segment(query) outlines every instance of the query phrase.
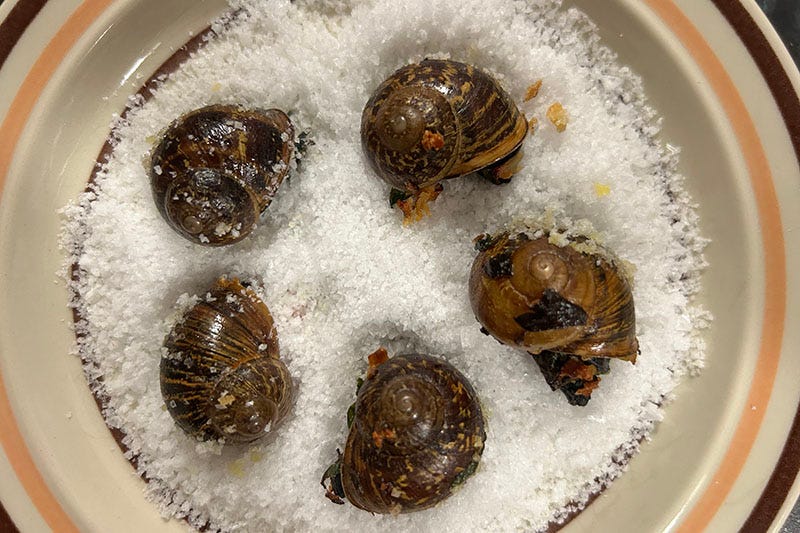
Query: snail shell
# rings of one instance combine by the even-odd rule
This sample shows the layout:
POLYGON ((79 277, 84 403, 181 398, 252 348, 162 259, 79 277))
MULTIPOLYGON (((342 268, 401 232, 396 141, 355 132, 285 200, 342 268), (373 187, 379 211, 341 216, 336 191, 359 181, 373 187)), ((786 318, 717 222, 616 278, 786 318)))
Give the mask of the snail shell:
POLYGON ((151 187, 158 210, 173 229, 195 243, 213 246, 221 246, 239 241, 251 232, 263 211, 267 208, 281 183, 289 171, 294 148, 294 129, 287 115, 276 108, 264 111, 249 110, 233 105, 211 105, 185 114, 170 125, 151 155, 150 166, 151 187))
POLYGON ((458 177, 503 162, 518 153, 527 132, 527 122, 509 96, 492 77, 471 65, 449 60, 425 60, 420 63, 408 65, 395 72, 379 86, 364 108, 361 127, 362 146, 372 167, 381 178, 397 189, 414 192, 448 178, 458 177))
POLYGON ((635 312, 630 284, 615 260, 597 246, 597 254, 579 251, 574 242, 561 247, 551 243, 547 236, 531 240, 524 233, 513 236, 504 233, 487 245, 479 243, 484 248, 474 260, 470 278, 470 301, 477 319, 490 334, 502 342, 534 353, 549 350, 573 354, 583 358, 609 357, 635 361, 639 346, 635 336, 635 312))
POLYGON ((523 233, 515 235, 505 233, 495 237, 484 237, 477 241, 479 252, 472 266, 469 287, 472 309, 485 331, 502 343, 525 350, 532 354, 553 389, 562 388, 571 403, 585 404, 599 381, 599 375, 608 372, 608 364, 601 358, 614 358, 635 362, 638 352, 638 344, 635 334, 635 312, 631 288, 628 280, 611 254, 588 239, 579 239, 562 246, 552 244, 548 236, 532 239, 523 233))
POLYGON ((220 278, 206 295, 183 315, 181 321, 174 326, 164 341, 165 353, 160 362, 161 392, 169 412, 178 425, 187 433, 201 440, 222 439, 228 442, 249 442, 264 436, 287 414, 292 401, 293 385, 288 369, 279 358, 277 334, 269 310, 253 290, 242 285, 238 279, 220 278))
POLYGON ((359 389, 354 416, 341 465, 341 480, 344 493, 351 503, 360 508, 375 513, 403 513, 426 509, 444 499, 475 470, 483 450, 485 439, 484 420, 476 394, 466 378, 455 368, 444 360, 424 355, 397 355, 373 369, 359 389))

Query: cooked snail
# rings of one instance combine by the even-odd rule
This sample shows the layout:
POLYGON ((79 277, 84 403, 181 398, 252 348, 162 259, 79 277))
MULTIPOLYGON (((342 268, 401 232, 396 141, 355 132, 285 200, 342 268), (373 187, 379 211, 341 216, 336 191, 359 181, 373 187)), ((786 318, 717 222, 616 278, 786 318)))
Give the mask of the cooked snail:
POLYGON ((370 367, 365 381, 360 384, 344 453, 326 473, 321 483, 330 482, 327 496, 339 504, 344 496, 355 506, 374 513, 405 513, 429 508, 446 498, 475 471, 483 451, 485 436, 483 415, 475 392, 464 376, 445 360, 423 355, 399 355, 389 359, 385 350, 381 349, 370 356, 370 367))
POLYGON ((517 169, 521 146, 529 125, 510 97, 492 77, 473 66, 452 60, 427 60, 402 67, 381 84, 367 103, 362 114, 361 133, 362 146, 372 167, 381 178, 406 196, 415 196, 425 190, 435 199, 434 187, 442 180, 483 170, 485 176, 498 183, 508 181, 517 169))
POLYGON ((150 166, 151 187, 158 210, 173 229, 186 238, 198 244, 221 246, 239 241, 251 232, 263 211, 267 208, 281 183, 288 173, 294 149, 294 129, 286 114, 276 109, 261 111, 249 110, 233 105, 211 105, 185 114, 170 125, 151 155, 150 166))
POLYGON ((161 392, 168 410, 178 425, 187 433, 201 440, 222 439, 227 442, 249 442, 262 437, 284 418, 291 405, 293 390, 292 379, 286 366, 280 361, 277 335, 272 318, 266 306, 252 289, 241 284, 238 279, 220 278, 205 296, 184 314, 181 320, 172 329, 164 341, 165 352, 160 363, 161 392))
POLYGON ((617 260, 588 238, 575 239, 562 246, 552 244, 547 233, 538 238, 531 238, 523 232, 515 235, 504 233, 496 237, 482 236, 475 242, 479 252, 472 266, 469 288, 472 308, 484 331, 503 343, 532 353, 552 389, 561 389, 571 403, 585 405, 599 382, 599 375, 609 371, 608 358, 614 358, 635 362, 638 352, 638 343, 635 334, 635 314, 631 287, 617 260))

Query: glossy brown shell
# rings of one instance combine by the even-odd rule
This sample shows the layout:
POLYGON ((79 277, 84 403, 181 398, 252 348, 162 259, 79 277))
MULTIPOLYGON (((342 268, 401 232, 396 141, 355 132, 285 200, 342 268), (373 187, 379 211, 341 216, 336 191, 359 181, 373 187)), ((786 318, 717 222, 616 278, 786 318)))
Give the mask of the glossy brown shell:
POLYGON ((294 148, 294 129, 286 114, 276 108, 264 111, 248 110, 234 105, 211 105, 185 114, 169 126, 151 155, 150 166, 151 187, 158 210, 174 230, 195 243, 213 246, 221 246, 239 241, 251 232, 262 212, 266 209, 289 170, 294 148))
POLYGON ((630 284, 611 255, 586 239, 561 246, 550 243, 547 236, 531 240, 524 234, 503 234, 493 238, 487 236, 478 242, 480 252, 473 263, 470 279, 470 301, 476 317, 488 333, 503 343, 537 354, 545 350, 574 355, 584 359, 606 357, 635 361, 638 351, 638 344, 635 334, 635 310, 630 284))
POLYGON ((377 367, 360 388, 355 406, 355 414, 346 445, 341 470, 344 493, 353 506, 375 513, 405 513, 429 508, 445 498, 475 470, 484 447, 485 435, 483 415, 475 392, 464 376, 445 360, 423 355, 397 355, 377 367))
POLYGON ((165 352, 160 363, 161 392, 168 410, 178 425, 187 433, 201 440, 223 439, 227 442, 249 442, 260 438, 275 426, 288 412, 292 401, 293 383, 287 367, 280 361, 277 336, 272 318, 266 306, 252 289, 243 286, 238 279, 220 278, 211 289, 191 308, 173 328, 164 341, 165 352))
POLYGON ((527 122, 510 97, 492 77, 471 65, 449 60, 426 60, 400 68, 381 84, 367 103, 362 114, 361 133, 362 146, 372 167, 380 177, 397 189, 415 191, 444 179, 456 177, 480 170, 504 159, 520 148, 527 132, 527 122), (438 148, 424 141, 426 136, 438 136, 441 142, 438 148))

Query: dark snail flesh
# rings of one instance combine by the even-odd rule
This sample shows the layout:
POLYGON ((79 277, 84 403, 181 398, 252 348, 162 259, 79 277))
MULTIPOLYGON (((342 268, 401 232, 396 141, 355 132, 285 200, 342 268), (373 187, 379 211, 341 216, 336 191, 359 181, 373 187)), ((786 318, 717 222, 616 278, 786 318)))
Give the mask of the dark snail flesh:
POLYGON ((399 355, 389 359, 385 350, 381 349, 370 356, 370 367, 366 379, 359 388, 344 454, 325 474, 321 483, 330 482, 327 496, 338 504, 346 497, 356 507, 375 513, 399 514, 429 508, 446 498, 475 471, 483 451, 485 439, 484 419, 476 394, 464 376, 445 360, 423 355, 399 355))
POLYGON ((361 133, 362 146, 369 162, 376 173, 396 190, 395 201, 402 194, 402 202, 415 199, 424 191, 427 195, 421 206, 435 198, 441 188, 440 181, 479 171, 496 183, 507 182, 517 169, 528 126, 524 116, 495 79, 475 67, 454 60, 425 60, 418 64, 410 64, 396 71, 378 87, 367 103, 362 114, 361 133))
POLYGON ((186 238, 198 244, 220 246, 238 242, 251 232, 263 211, 267 208, 281 183, 289 171, 294 149, 294 129, 287 115, 279 110, 249 110, 233 105, 212 105, 186 113, 170 125, 151 155, 150 166, 151 187, 158 210, 173 229, 186 238))
POLYGON ((237 279, 220 278, 205 296, 189 309, 172 329, 164 341, 165 352, 160 363, 161 392, 168 410, 175 421, 185 432, 201 440, 221 440, 237 443, 251 442, 263 436, 277 425, 287 414, 292 403, 293 385, 288 369, 279 358, 277 334, 270 313, 253 289, 245 286, 237 279))
POLYGON ((532 354, 552 389, 561 389, 571 404, 585 405, 600 381, 600 375, 609 372, 608 361, 612 358, 635 362, 638 352, 638 344, 635 334, 635 314, 631 286, 618 261, 588 238, 574 239, 562 246, 551 243, 548 234, 533 239, 525 233, 514 234, 504 233, 495 237, 481 236, 475 241, 479 253, 472 266, 469 289, 472 308, 485 333, 490 334, 502 343, 524 350, 532 354))

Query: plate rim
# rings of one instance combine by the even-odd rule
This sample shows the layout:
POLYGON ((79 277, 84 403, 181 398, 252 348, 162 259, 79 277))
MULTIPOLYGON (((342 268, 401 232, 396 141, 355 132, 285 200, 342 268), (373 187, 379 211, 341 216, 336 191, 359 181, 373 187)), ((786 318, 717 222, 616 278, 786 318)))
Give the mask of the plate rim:
MULTIPOLYGON (((770 90, 783 118, 783 125, 788 131, 798 164, 800 160, 800 70, 777 32, 755 0, 746 0, 750 5, 750 10, 738 2, 727 0, 712 0, 745 45, 770 90)), ((793 508, 800 502, 800 406, 798 404, 793 421, 779 457, 759 498, 740 531, 764 531, 770 528, 780 528, 786 521, 793 508)))
MULTIPOLYGON (((800 102, 797 91, 800 78, 796 66, 772 27, 764 17, 753 16, 753 11, 761 13, 754 0, 710 0, 722 14, 737 34, 761 72, 783 117, 797 160, 800 165, 800 102)), ((795 487, 800 471, 800 407, 798 407, 793 423, 779 459, 765 488, 743 527, 745 531, 759 531, 775 525, 775 521, 789 513, 784 510, 791 495, 796 499, 800 486, 795 487)), ((9 11, 0 26, 0 68, 28 27, 48 0, 10 0, 9 11), (10 47, 4 46, 8 38, 12 42, 10 47)), ((111 0, 85 0, 77 9, 98 8, 98 17, 111 4, 111 0)), ((675 6, 671 0, 645 0, 646 4, 655 11, 667 5, 675 6)), ((0 427, 14 423, 13 413, 9 408, 10 420, 0 412, 0 427)), ((8 402, 0 373, 0 405, 8 402)), ((7 453, 9 444, 4 431, 0 433, 0 442, 7 453)), ((7 168, 0 163, 0 194, 7 168)), ((86 23, 84 30, 91 25, 92 19, 86 23)), ((57 503, 55 496, 49 495, 57 503)))

